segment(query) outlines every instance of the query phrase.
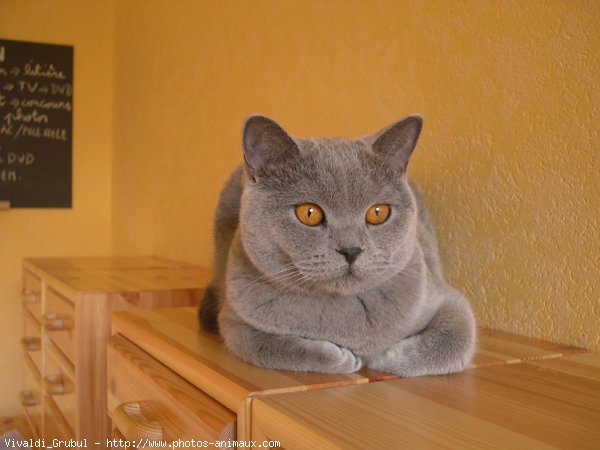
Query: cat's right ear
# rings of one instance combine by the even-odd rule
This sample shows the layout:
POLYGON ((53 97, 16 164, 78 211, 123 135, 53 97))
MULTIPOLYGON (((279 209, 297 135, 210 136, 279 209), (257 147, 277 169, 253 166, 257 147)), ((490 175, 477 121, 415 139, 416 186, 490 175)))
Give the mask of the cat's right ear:
POLYGON ((256 181, 269 167, 281 163, 290 158, 296 158, 299 154, 299 150, 296 144, 290 136, 275 121, 263 116, 250 116, 245 123, 243 133, 243 140, 244 158, 247 171, 249 177, 252 181, 256 181))

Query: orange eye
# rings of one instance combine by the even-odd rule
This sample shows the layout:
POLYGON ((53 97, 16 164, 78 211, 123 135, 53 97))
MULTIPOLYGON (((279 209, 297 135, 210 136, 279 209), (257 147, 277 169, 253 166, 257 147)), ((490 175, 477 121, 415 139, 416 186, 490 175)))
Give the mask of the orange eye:
POLYGON ((306 225, 311 226, 316 226, 322 223, 324 218, 324 214, 322 210, 318 205, 310 203, 305 203, 295 206, 295 212, 296 216, 300 222, 306 225))
POLYGON ((390 206, 387 204, 377 204, 372 206, 367 210, 365 218, 368 223, 373 225, 377 225, 381 224, 386 221, 389 216, 390 210, 390 206))

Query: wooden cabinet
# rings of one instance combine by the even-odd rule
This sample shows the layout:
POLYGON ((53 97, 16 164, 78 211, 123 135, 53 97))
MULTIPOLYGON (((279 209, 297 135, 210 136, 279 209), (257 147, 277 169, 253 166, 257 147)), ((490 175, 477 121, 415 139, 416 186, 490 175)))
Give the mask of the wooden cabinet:
POLYGON ((24 364, 24 387, 20 398, 35 438, 86 439, 90 442, 101 442, 110 437, 110 427, 106 407, 106 344, 111 332, 111 312, 118 310, 196 305, 203 289, 210 279, 210 270, 159 258, 143 257, 121 258, 48 258, 26 259, 23 263, 23 297, 24 333, 22 341, 24 364))
MULTIPOLYGON (((469 397, 468 389, 471 378, 468 374, 401 380, 390 374, 368 370, 342 375, 290 372, 262 369, 245 363, 229 353, 218 336, 199 330, 195 308, 171 308, 158 310, 135 310, 113 314, 113 335, 108 344, 108 413, 113 418, 115 436, 137 442, 141 438, 167 441, 193 439, 212 442, 234 436, 240 441, 280 440, 284 448, 345 448, 348 441, 336 439, 345 433, 363 436, 356 448, 399 448, 389 444, 389 436, 397 436, 394 423, 400 420, 407 408, 416 414, 406 426, 410 428, 426 418, 427 411, 416 413, 421 404, 431 402, 428 392, 434 397, 446 395, 454 389, 458 401, 469 397), (396 385, 422 386, 421 399, 410 393, 398 401, 394 400, 396 385), (369 424, 379 416, 392 418, 378 428, 369 424), (335 399, 351 394, 357 396, 355 400, 335 404, 335 399), (380 434, 381 446, 361 445, 379 437, 373 430, 380 434), (321 424, 327 424, 325 432, 321 424)), ((578 354, 585 350, 518 336, 509 333, 481 330, 477 352, 469 371, 510 367, 578 354)))
POLYGON ((272 394, 371 382, 394 377, 380 372, 368 371, 341 375, 276 371, 259 368, 245 363, 230 353, 224 346, 220 338, 212 333, 199 331, 196 308, 172 308, 158 310, 142 310, 113 313, 113 335, 108 346, 108 411, 117 427, 118 434, 133 441, 143 427, 119 426, 133 421, 115 419, 116 414, 122 416, 123 408, 133 404, 145 405, 148 412, 144 417, 154 417, 155 429, 162 429, 165 436, 184 440, 173 427, 176 421, 162 422, 182 411, 182 416, 193 417, 200 429, 194 430, 191 426, 182 432, 187 437, 214 442, 217 436, 231 435, 234 429, 238 440, 249 440, 251 436, 251 424, 250 409, 253 399, 272 394), (201 410, 192 411, 187 401, 190 397, 177 392, 194 392, 201 410), (179 380, 179 388, 174 388, 175 380, 179 380), (131 378, 135 374, 136 383, 132 385, 131 378))

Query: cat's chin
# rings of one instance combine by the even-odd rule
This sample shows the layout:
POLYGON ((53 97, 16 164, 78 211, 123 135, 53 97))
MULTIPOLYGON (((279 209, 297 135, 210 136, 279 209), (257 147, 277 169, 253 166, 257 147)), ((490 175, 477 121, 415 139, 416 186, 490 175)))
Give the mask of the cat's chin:
POLYGON ((328 294, 349 295, 357 294, 371 288, 376 284, 375 280, 363 277, 349 270, 348 272, 334 278, 320 282, 318 287, 324 292, 328 294))

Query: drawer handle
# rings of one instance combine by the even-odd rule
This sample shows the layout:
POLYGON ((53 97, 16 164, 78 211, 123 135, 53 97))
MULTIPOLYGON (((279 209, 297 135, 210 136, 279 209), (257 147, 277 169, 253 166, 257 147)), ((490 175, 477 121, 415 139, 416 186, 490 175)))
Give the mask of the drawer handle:
POLYGON ((145 406, 148 402, 131 402, 121 404, 114 410, 113 419, 115 427, 129 440, 147 439, 151 441, 163 440, 163 428, 160 423, 147 417, 144 413, 145 406))
POLYGON ((67 316, 54 313, 46 313, 43 317, 44 328, 49 331, 59 331, 68 330, 72 329, 72 322, 71 318, 67 316))
POLYGON ((20 392, 19 397, 20 401, 23 406, 30 407, 35 406, 38 404, 38 400, 37 396, 35 392, 30 390, 24 390, 20 392))
POLYGON ((41 348, 41 342, 40 338, 36 337, 26 337, 21 339, 21 344, 23 348, 27 351, 39 351, 41 348))
POLYGON ((25 292, 23 295, 24 303, 29 304, 34 304, 39 302, 40 300, 39 296, 36 293, 32 292, 25 292))
POLYGON ((48 394, 53 395, 65 395, 70 393, 74 391, 74 386, 68 377, 62 374, 52 374, 44 377, 44 389, 48 394))

